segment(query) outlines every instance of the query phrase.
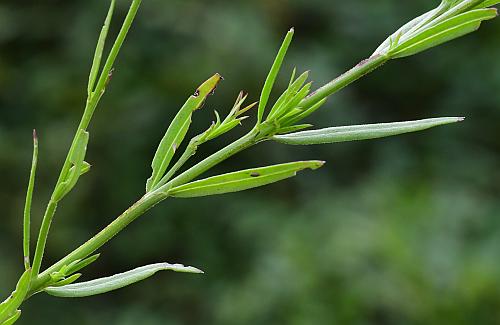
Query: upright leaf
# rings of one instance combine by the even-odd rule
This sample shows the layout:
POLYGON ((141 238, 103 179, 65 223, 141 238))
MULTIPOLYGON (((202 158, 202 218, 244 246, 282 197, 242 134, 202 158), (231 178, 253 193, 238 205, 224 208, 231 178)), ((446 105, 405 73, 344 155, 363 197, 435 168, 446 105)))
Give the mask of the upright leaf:
POLYGON ((145 279, 160 271, 171 270, 176 272, 193 273, 203 273, 202 271, 196 268, 180 264, 158 263, 141 267, 122 273, 111 276, 84 282, 57 287, 49 287, 45 289, 48 294, 59 297, 85 297, 104 293, 125 287, 145 279))
POLYGON ((273 140, 283 143, 293 145, 307 145, 331 143, 372 139, 391 136, 428 129, 437 126, 463 121, 463 118, 455 117, 447 117, 443 118, 437 118, 404 122, 372 124, 349 126, 334 127, 309 131, 305 131, 283 135, 274 136, 273 140))
POLYGON ((216 74, 201 85, 192 96, 190 96, 186 102, 174 118, 167 130, 158 147, 151 165, 152 169, 152 176, 147 180, 146 191, 149 192, 161 180, 167 169, 176 150, 183 140, 188 130, 191 123, 191 117, 193 112, 201 107, 208 96, 213 93, 213 92, 222 78, 219 74, 216 74))
POLYGON ((99 71, 103 53, 106 40, 114 10, 115 6, 115 0, 111 0, 110 6, 103 26, 101 31, 99 37, 96 48, 90 73, 88 85, 88 92, 89 96, 92 94, 99 71))
POLYGON ((323 166, 324 161, 302 161, 282 164, 258 168, 249 169, 211 177, 176 187, 168 191, 168 196, 183 198, 196 197, 236 192, 266 185, 295 176, 297 172, 306 169, 310 169, 314 170, 323 166))
POLYGON ((280 115, 281 112, 290 101, 297 93, 303 85, 307 79, 310 71, 306 71, 290 84, 286 91, 279 97, 275 104, 272 108, 266 120, 270 120, 277 115, 280 115))
POLYGON ((269 99, 269 97, 282 64, 285 56, 294 34, 294 30, 292 27, 288 32, 280 48, 273 64, 264 84, 261 94, 259 103, 258 108, 258 123, 262 120, 263 115, 269 99))
POLYGON ((31 209, 33 193, 35 180, 38 157, 38 140, 37 135, 35 130, 33 130, 33 154, 31 168, 26 197, 25 205, 24 209, 23 228, 23 242, 24 264, 26 270, 30 268, 30 233, 31 213, 31 209))

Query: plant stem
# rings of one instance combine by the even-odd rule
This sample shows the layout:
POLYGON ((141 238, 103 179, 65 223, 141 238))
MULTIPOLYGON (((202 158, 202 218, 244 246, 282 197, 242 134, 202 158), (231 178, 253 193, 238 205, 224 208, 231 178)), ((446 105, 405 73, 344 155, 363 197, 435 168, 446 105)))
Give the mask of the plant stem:
POLYGON ((361 62, 350 70, 315 91, 302 100, 299 105, 301 107, 310 107, 325 98, 335 93, 367 74, 386 63, 391 58, 386 55, 375 55, 361 62))
MULTIPOLYGON (((68 264, 77 259, 85 258, 103 245, 129 224, 155 205, 162 201, 168 197, 167 193, 170 188, 182 185, 192 180, 224 160, 266 138, 267 134, 272 133, 273 126, 264 124, 256 127, 243 137, 208 157, 157 189, 147 194, 105 228, 92 238, 45 271, 33 282, 31 291, 36 291, 40 289, 50 276, 50 273, 56 271, 66 264, 68 264)), ((385 56, 375 56, 362 62, 355 67, 336 79, 317 90, 314 94, 304 99, 305 104, 314 103, 332 94, 365 75, 380 66, 389 59, 385 56)))
POLYGON ((90 94, 87 99, 83 115, 62 168, 53 193, 45 214, 43 218, 36 246, 32 276, 33 278, 37 277, 39 272, 51 223, 55 213, 57 202, 53 198, 55 191, 65 179, 71 167, 70 158, 76 145, 79 132, 87 129, 96 107, 105 91, 106 86, 109 81, 110 76, 114 63, 138 10, 142 0, 133 0, 123 24, 107 59, 98 81, 95 91, 90 94))
MULTIPOLYGON (((265 124, 256 127, 244 136, 203 160, 165 184, 153 191, 147 194, 106 227, 93 237, 69 254, 53 265, 34 279, 30 291, 32 293, 41 289, 46 281, 50 278, 50 273, 56 271, 62 267, 78 259, 85 258, 103 245, 134 220, 160 202, 167 198, 169 189, 186 183, 192 180, 224 160, 266 138, 273 131, 273 126, 265 124)), ((312 94, 304 99, 300 106, 311 105, 332 94, 377 68, 386 62, 390 58, 378 55, 362 62, 341 76, 322 87, 312 94)))

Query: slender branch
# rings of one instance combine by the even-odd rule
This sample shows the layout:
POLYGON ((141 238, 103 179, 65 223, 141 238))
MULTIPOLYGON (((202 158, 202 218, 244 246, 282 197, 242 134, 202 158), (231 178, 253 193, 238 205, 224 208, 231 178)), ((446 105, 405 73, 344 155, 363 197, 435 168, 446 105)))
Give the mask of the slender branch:
MULTIPOLYGON (((274 125, 268 125, 265 123, 256 127, 243 137, 208 157, 189 169, 185 171, 164 185, 153 191, 147 194, 105 228, 96 235, 39 275, 38 279, 34 279, 31 291, 38 291, 50 277, 50 273, 55 271, 77 259, 85 258, 103 245, 129 224, 151 208, 168 197, 168 189, 187 183, 226 159, 248 148, 271 135, 274 129, 274 125)), ((328 97, 333 92, 337 91, 383 64, 387 60, 385 57, 379 56, 370 61, 365 61, 330 83, 319 89, 316 93, 320 96, 328 97)), ((313 102, 318 98, 314 95, 309 99, 313 102)))
POLYGON ((46 210, 39 233, 35 252, 32 276, 33 278, 37 277, 40 268, 51 223, 54 216, 57 205, 54 195, 56 190, 65 179, 71 167, 70 158, 74 150, 77 143, 80 130, 86 130, 88 127, 96 107, 105 91, 106 86, 109 80, 114 63, 136 15, 142 0, 133 0, 123 24, 107 59, 94 92, 91 93, 87 99, 83 115, 77 130, 69 151, 62 168, 51 199, 46 210))

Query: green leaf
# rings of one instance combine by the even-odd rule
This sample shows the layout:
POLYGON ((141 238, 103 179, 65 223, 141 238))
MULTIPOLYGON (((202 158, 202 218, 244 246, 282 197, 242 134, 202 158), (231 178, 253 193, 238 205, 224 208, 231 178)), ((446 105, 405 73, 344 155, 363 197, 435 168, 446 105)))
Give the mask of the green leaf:
POLYGON ((478 29, 482 21, 492 19, 496 17, 497 13, 496 9, 479 9, 466 12, 446 20, 418 34, 407 41, 402 43, 387 54, 394 58, 401 58, 416 54, 454 39, 461 37, 478 29))
POLYGON ((500 0, 488 0, 481 3, 475 7, 474 8, 474 9, 478 9, 491 7, 496 5, 500 3, 500 0))
POLYGON ((288 31, 288 32, 280 48, 273 64, 264 84, 261 94, 259 103, 258 108, 258 123, 260 123, 264 114, 265 109, 267 105, 271 92, 280 69, 289 46, 292 40, 294 32, 293 28, 288 31))
POLYGON ((51 283, 51 287, 59 287, 63 286, 68 285, 74 282, 81 277, 82 274, 80 273, 76 273, 64 279, 58 281, 52 284, 51 283))
POLYGON ((21 312, 20 310, 16 310, 12 316, 0 324, 1 325, 11 325, 15 323, 20 317, 21 316, 21 312))
POLYGON ((279 123, 284 126, 287 126, 292 125, 304 119, 315 112, 325 104, 327 100, 327 98, 325 98, 310 107, 306 109, 301 110, 296 113, 288 115, 283 117, 283 119, 280 119, 279 123))
POLYGON ((290 112, 297 108, 300 103, 309 93, 312 83, 308 83, 298 92, 289 100, 283 108, 278 111, 276 115, 278 119, 284 116, 285 116, 290 112))
POLYGON ((109 29, 115 6, 115 0, 111 0, 110 6, 103 26, 101 31, 99 37, 96 48, 90 73, 88 85, 88 95, 90 96, 93 91, 100 67, 101 62, 105 43, 109 29))
POLYGON ((272 139, 278 142, 293 145, 304 145, 321 144, 341 142, 363 140, 379 138, 397 135, 412 132, 420 131, 438 126, 463 121, 463 118, 455 117, 446 117, 442 118, 436 118, 413 121, 389 123, 372 124, 349 126, 334 127, 316 130, 305 131, 284 135, 274 136, 272 139))
POLYGON ((168 191, 168 196, 183 198, 196 197, 236 192, 266 185, 295 176, 297 172, 308 168, 313 170, 321 167, 325 163, 322 161, 301 161, 276 165, 258 168, 249 169, 211 177, 179 186, 175 187, 168 191))
POLYGON ((68 172, 65 180, 59 184, 54 193, 53 199, 57 202, 63 198, 73 189, 81 175, 82 175, 82 171, 86 169, 84 160, 86 155, 87 147, 89 139, 89 133, 82 129, 80 129, 77 138, 75 146, 70 155, 69 159, 73 166, 68 172))
POLYGON ((49 287, 45 289, 48 294, 59 297, 85 297, 104 293, 125 287, 145 279, 160 271, 171 270, 176 272, 193 273, 203 273, 202 271, 196 268, 179 264, 158 263, 141 267, 122 273, 111 276, 80 283, 71 284, 59 287, 49 287))
POLYGON ((100 254, 95 254, 86 258, 77 260, 72 263, 69 264, 67 268, 66 275, 69 275, 74 273, 82 269, 96 261, 100 256, 100 254))
MULTIPOLYGON (((297 93, 301 88, 307 79, 309 75, 309 70, 300 75, 293 83, 292 82, 285 92, 281 95, 272 108, 266 120, 270 120, 277 116, 281 115, 286 109, 291 100, 297 95, 297 93)), ((304 86, 301 91, 305 88, 304 86)))
POLYGON ((186 102, 174 118, 167 130, 157 149, 151 165, 152 169, 152 176, 147 180, 146 191, 148 192, 156 186, 166 172, 176 150, 183 140, 188 130, 191 123, 191 117, 193 112, 201 107, 208 96, 213 93, 213 92, 222 78, 219 74, 216 74, 203 83, 196 91, 186 102))
POLYGON ((38 140, 36 130, 33 130, 33 152, 31 168, 26 197, 25 205, 24 209, 23 228, 23 242, 24 264, 26 270, 30 268, 30 235, 31 213, 31 209, 33 193, 35 180, 38 157, 38 140))
POLYGON ((10 319, 16 312, 17 308, 21 305, 25 298, 29 289, 31 278, 32 269, 28 269, 23 273, 18 282, 15 290, 4 302, 0 304, 0 323, 10 319))
POLYGON ((401 27, 394 33, 385 40, 375 51, 373 55, 381 54, 387 52, 391 47, 391 43, 393 43, 395 39, 399 39, 402 35, 411 34, 411 32, 416 30, 420 27, 424 25, 441 13, 446 6, 443 2, 438 7, 415 18, 401 27))

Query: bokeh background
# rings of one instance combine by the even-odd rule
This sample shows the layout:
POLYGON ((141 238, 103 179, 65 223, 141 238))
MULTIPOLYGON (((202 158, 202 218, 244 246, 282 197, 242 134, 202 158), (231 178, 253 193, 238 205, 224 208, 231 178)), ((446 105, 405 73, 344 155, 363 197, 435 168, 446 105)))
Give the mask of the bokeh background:
MULTIPOLYGON (((323 159, 329 163, 322 169, 267 187, 235 194, 189 200, 170 200, 150 211, 104 248, 100 260, 86 270, 84 280, 159 261, 179 262, 200 267, 207 273, 203 276, 163 273, 142 283, 106 295, 69 301, 44 295, 35 296, 24 305, 20 324, 481 324, 500 324, 500 21, 486 22, 479 32, 409 59, 394 61, 341 92, 309 120, 318 127, 358 123, 397 121, 442 116, 467 116, 465 123, 382 140, 300 148, 267 142, 238 155, 217 167, 214 173, 301 159, 323 159)), ((296 35, 277 87, 283 89, 294 65, 301 71, 310 69, 317 86, 335 77, 369 55, 387 35, 409 19, 437 5, 438 1, 352 0, 274 0, 244 1, 146 0, 143 5, 116 66, 115 76, 92 122, 88 159, 94 166, 59 208, 48 244, 45 265, 58 259, 99 230, 142 195, 152 155, 171 118, 194 88, 216 71, 226 78, 202 111, 196 113, 192 134, 203 131, 213 118, 213 108, 226 113, 240 89, 247 90, 255 101, 274 55, 288 27, 295 26, 296 35)), ((22 270, 21 245, 22 210, 31 156, 31 129, 37 128, 40 139, 40 159, 33 214, 33 227, 37 227, 83 107, 89 66, 96 39, 107 8, 107 1, 24 0, 0 2, 0 267, 0 296, 7 296, 22 270)), ((216 150, 250 128, 251 120, 231 135, 203 146, 197 158, 216 150)), ((114 36, 130 1, 120 0, 111 32, 114 36)))

